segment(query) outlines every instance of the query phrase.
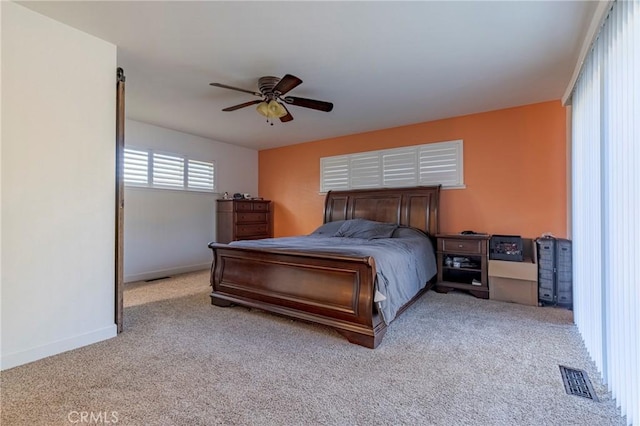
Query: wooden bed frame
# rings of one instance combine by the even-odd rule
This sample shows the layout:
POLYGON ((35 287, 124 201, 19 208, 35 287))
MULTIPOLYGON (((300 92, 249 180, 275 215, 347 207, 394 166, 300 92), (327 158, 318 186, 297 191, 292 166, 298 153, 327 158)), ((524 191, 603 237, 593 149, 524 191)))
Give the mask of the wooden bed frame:
MULTIPOLYGON (((334 328, 351 342, 370 348, 377 348, 386 332, 387 326, 378 312, 374 301, 375 263, 373 257, 359 257, 268 249, 255 249, 229 246, 225 244, 211 243, 213 258, 211 273, 211 303, 218 306, 243 305, 298 319, 326 325, 334 328)), ((438 232, 438 211, 440 186, 390 189, 331 191, 325 196, 324 223, 338 220, 360 218, 410 226, 426 231, 433 239, 438 232)), ((431 287, 433 280, 425 288, 402 308, 399 314, 431 287)))

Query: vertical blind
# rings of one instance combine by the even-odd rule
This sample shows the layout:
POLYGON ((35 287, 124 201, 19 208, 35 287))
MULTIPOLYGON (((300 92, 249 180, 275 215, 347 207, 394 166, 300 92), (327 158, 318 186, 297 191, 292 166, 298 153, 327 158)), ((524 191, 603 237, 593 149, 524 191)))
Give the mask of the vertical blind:
POLYGON ((572 126, 573 131, 572 154, 572 210, 574 273, 574 319, 581 331, 586 346, 591 349, 591 356, 600 368, 604 362, 603 345, 603 331, 600 325, 604 323, 603 312, 603 297, 602 244, 602 219, 601 208, 593 208, 602 204, 601 182, 602 178, 601 161, 601 119, 600 115, 601 91, 600 63, 601 46, 595 46, 592 54, 585 62, 581 78, 578 80, 573 99, 572 126))
POLYGON ((640 425, 640 248, 640 82, 640 0, 616 1, 590 54, 585 62, 573 96, 572 178, 573 190, 572 200, 574 263, 575 320, 588 350, 628 423, 640 425))

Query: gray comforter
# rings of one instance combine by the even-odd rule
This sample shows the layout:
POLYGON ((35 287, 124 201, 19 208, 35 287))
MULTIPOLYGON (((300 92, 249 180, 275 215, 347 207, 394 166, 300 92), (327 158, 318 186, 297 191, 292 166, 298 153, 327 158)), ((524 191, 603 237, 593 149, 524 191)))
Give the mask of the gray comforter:
POLYGON ((310 235, 304 236, 238 241, 230 243, 231 246, 271 249, 287 249, 339 254, 359 257, 370 256, 375 259, 376 269, 376 295, 375 300, 384 320, 388 325, 395 317, 399 309, 417 294, 436 273, 436 262, 433 247, 429 238, 423 233, 415 229, 404 227, 397 227, 390 238, 376 238, 372 239, 349 237, 338 237, 317 231, 310 235))

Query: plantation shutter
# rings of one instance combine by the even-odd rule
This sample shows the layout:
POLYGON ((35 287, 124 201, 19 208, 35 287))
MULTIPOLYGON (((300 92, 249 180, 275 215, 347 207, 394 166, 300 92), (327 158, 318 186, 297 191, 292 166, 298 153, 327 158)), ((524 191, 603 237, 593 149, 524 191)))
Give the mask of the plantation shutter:
POLYGON ((184 159, 176 156, 163 154, 153 153, 153 182, 154 186, 179 187, 184 187, 184 159))
POLYGON ((188 160, 187 165, 187 187, 190 189, 195 189, 213 191, 214 187, 214 163, 192 160, 188 160))
POLYGON ((457 186, 461 185, 463 180, 462 165, 462 144, 460 140, 454 142, 438 143, 420 146, 419 151, 419 185, 432 185, 441 184, 444 186, 457 186))
POLYGON ((128 185, 147 185, 149 180, 148 177, 148 165, 149 157, 148 153, 149 152, 126 148, 124 150, 124 182, 128 185))
POLYGON ((379 154, 376 152, 371 153, 355 154, 350 156, 350 188, 356 189, 361 188, 373 188, 381 186, 381 178, 382 174, 380 158, 379 154))
POLYGON ((337 156, 335 157, 331 157, 321 158, 321 192, 327 192, 331 190, 344 190, 349 189, 349 156, 337 156))
POLYGON ((344 190, 364 188, 405 187, 420 185, 428 186, 441 184, 444 188, 464 188, 463 171, 463 140, 457 140, 415 146, 320 158, 321 175, 320 189, 322 193, 331 190, 344 190))
POLYGON ((417 185, 418 168, 417 165, 417 148, 407 148, 405 149, 399 149, 384 151, 382 155, 383 167, 383 187, 405 187, 417 185))

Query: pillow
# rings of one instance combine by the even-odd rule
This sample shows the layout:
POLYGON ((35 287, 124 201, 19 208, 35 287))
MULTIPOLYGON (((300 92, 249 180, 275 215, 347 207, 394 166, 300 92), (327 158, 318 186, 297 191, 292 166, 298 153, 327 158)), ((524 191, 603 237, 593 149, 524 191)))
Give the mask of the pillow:
POLYGON ((362 219, 346 220, 334 235, 336 237, 358 238, 365 239, 390 238, 398 225, 390 223, 384 223, 362 219))
POLYGON ((392 238, 410 238, 418 236, 421 237, 428 237, 428 234, 424 231, 412 227, 406 226, 400 226, 393 232, 392 238))
POLYGON ((310 234, 311 235, 330 237, 334 236, 334 235, 346 220, 337 220, 339 221, 328 222, 322 225, 310 234))

